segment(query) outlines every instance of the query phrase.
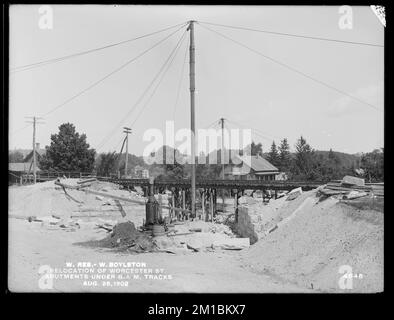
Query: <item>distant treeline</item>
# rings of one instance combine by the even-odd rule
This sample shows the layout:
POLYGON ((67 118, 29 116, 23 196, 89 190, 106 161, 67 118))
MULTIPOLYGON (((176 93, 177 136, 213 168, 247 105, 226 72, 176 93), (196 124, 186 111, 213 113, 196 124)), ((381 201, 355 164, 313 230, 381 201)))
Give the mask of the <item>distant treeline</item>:
MULTIPOLYGON (((296 143, 294 152, 291 152, 287 139, 283 139, 278 146, 273 142, 269 151, 263 154, 262 144, 253 142, 247 150, 241 150, 240 154, 247 151, 252 155, 259 155, 265 158, 282 172, 285 172, 290 180, 328 181, 341 179, 346 175, 360 176, 371 182, 383 181, 384 177, 384 169, 383 165, 384 151, 385 150, 381 149, 359 155, 354 155, 332 151, 334 150, 325 151, 313 150, 304 137, 300 137, 296 143)), ((148 169, 151 175, 159 179, 164 179, 168 178, 179 179, 190 177, 190 166, 177 163, 173 164, 157 164, 147 165, 142 158, 134 155, 130 155, 128 161, 128 168, 133 168, 139 166, 148 169)), ((123 174, 125 166, 125 155, 119 155, 115 153, 100 154, 96 160, 96 169, 98 174, 109 175, 117 172, 117 167, 123 174)), ((222 167, 220 160, 221 150, 216 150, 217 154, 218 164, 208 164, 208 154, 206 164, 197 164, 196 169, 196 174, 198 178, 209 179, 220 179, 222 167)), ((177 151, 165 145, 166 152, 177 152, 177 151)))
MULTIPOLYGON (((345 175, 357 175, 371 182, 384 181, 384 149, 378 149, 358 155, 354 155, 332 151, 322 151, 314 150, 307 142, 305 138, 301 136, 291 151, 287 139, 281 140, 278 145, 273 141, 268 152, 263 153, 262 144, 253 142, 244 150, 239 150, 240 154, 245 153, 262 156, 275 166, 282 172, 285 172, 290 180, 296 180, 325 181, 341 179, 345 175)), ((46 147, 46 152, 39 160, 39 168, 43 170, 94 172, 101 176, 117 175, 119 171, 123 176, 125 169, 125 155, 114 152, 96 154, 96 151, 89 146, 86 135, 76 132, 74 124, 66 123, 59 126, 59 133, 51 135, 51 145, 46 147)), ((133 175, 136 167, 140 169, 148 169, 150 175, 159 179, 172 178, 186 178, 190 176, 190 166, 177 163, 173 164, 156 164, 148 165, 141 156, 129 154, 128 159, 128 174, 133 175)), ((217 151, 218 164, 197 164, 196 169, 197 178, 216 179, 221 178, 220 150, 217 151)), ((23 162, 23 155, 17 151, 9 151, 9 162, 23 162)), ((163 145, 164 152, 178 152, 178 151, 163 145)))

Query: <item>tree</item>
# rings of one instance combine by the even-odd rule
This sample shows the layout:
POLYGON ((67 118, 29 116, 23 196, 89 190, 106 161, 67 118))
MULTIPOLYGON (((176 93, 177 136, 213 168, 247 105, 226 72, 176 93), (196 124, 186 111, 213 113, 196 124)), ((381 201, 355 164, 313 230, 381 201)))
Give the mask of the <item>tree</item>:
MULTIPOLYGON (((147 167, 143 157, 128 153, 128 174, 133 174, 135 168, 138 166, 145 168, 147 167)), ((122 154, 118 156, 118 162, 119 170, 122 174, 125 173, 126 154, 122 152, 122 154)))
POLYGON ((290 169, 291 159, 290 147, 288 143, 286 138, 284 138, 281 142, 279 148, 279 167, 281 171, 287 171, 290 169))
POLYGON ((261 143, 257 143, 257 145, 253 140, 250 146, 249 144, 245 149, 244 152, 240 152, 240 155, 246 153, 244 154, 249 154, 253 156, 263 156, 262 144, 261 143))
POLYGON ((316 180, 316 175, 315 168, 316 162, 315 155, 313 150, 302 136, 298 140, 295 146, 296 151, 295 158, 292 168, 293 173, 298 179, 305 180, 303 179, 310 180, 316 180))
POLYGON ((365 172, 365 176, 367 180, 371 182, 374 181, 380 181, 378 182, 384 181, 384 148, 380 149, 376 149, 369 153, 363 154, 361 158, 361 168, 363 168, 365 172))
POLYGON ((86 134, 79 134, 76 130, 74 125, 70 123, 65 123, 59 126, 59 134, 51 134, 51 145, 46 147, 46 153, 40 161, 40 168, 45 170, 70 171, 90 172, 94 169, 95 150, 90 148, 89 144, 86 141, 86 134))
POLYGON ((118 156, 119 155, 114 152, 112 153, 110 152, 106 153, 103 153, 98 156, 96 160, 96 164, 95 166, 97 173, 98 176, 110 176, 110 174, 115 174, 117 170, 118 156))
POLYGON ((23 162, 24 157, 22 153, 19 151, 13 151, 9 152, 9 163, 14 163, 23 162))
POLYGON ((169 146, 164 146, 157 151, 157 156, 163 160, 164 164, 156 165, 164 168, 164 173, 156 177, 160 180, 167 179, 181 179, 185 178, 186 174, 185 170, 185 166, 177 162, 176 160, 180 155, 179 150, 173 148, 169 146), (166 158, 168 153, 168 159, 166 158))
POLYGON ((328 159, 331 163, 331 164, 335 166, 339 166, 341 163, 341 161, 339 157, 334 153, 332 149, 330 149, 328 155, 328 159))
POLYGON ((276 146, 275 141, 273 141, 271 147, 270 152, 268 154, 268 161, 275 166, 279 166, 279 154, 276 146))

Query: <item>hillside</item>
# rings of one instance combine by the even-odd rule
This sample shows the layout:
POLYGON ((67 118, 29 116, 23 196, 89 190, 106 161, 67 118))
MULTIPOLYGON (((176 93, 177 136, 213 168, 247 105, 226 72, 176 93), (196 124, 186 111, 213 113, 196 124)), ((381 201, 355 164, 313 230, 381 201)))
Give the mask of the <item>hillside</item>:
MULTIPOLYGON (((340 159, 341 163, 346 167, 351 167, 353 163, 357 168, 357 164, 360 162, 358 161, 362 158, 359 156, 354 154, 350 154, 341 152, 333 151, 335 155, 336 156, 340 159)), ((328 157, 329 151, 318 150, 314 150, 317 155, 322 155, 326 158, 328 157)))
MULTIPOLYGON (((340 269, 349 266, 355 274, 361 274, 361 277, 352 279, 352 292, 381 292, 383 290, 383 212, 375 208, 371 209, 366 205, 357 208, 332 197, 321 202, 316 198, 316 189, 302 194, 299 198, 290 202, 277 200, 271 206, 276 207, 270 211, 268 206, 257 207, 256 206, 248 209, 251 213, 253 208, 256 207, 257 212, 250 216, 253 220, 255 215, 259 216, 262 221, 277 221, 275 219, 279 219, 278 227, 244 252, 245 265, 258 274, 266 274, 276 279, 279 283, 292 283, 321 292, 344 292, 338 284, 341 276, 340 269)), ((367 201, 376 201, 376 200, 366 199, 367 201)), ((256 225, 256 229, 262 222, 256 225)))

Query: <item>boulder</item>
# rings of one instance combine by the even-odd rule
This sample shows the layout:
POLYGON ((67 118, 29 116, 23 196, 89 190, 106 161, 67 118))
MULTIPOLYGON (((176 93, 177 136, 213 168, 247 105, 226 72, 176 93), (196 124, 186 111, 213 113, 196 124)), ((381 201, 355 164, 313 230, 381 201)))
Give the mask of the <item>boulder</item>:
POLYGON ((288 201, 294 200, 295 199, 302 194, 302 188, 300 187, 295 189, 294 189, 289 192, 286 199, 288 201))
POLYGON ((348 176, 347 174, 342 180, 342 185, 350 185, 361 186, 365 186, 365 181, 364 179, 352 176, 348 176))
POLYGON ((355 199, 367 196, 368 194, 365 192, 363 192, 355 191, 354 190, 348 193, 348 194, 343 196, 344 201, 345 200, 348 200, 355 199))
POLYGON ((238 203, 241 205, 251 205, 256 203, 257 202, 255 198, 247 196, 242 196, 241 198, 240 196, 238 203))
POLYGON ((241 250, 249 247, 250 245, 250 239, 248 238, 224 238, 222 239, 218 239, 214 241, 213 242, 213 246, 218 247, 222 249, 229 250, 241 250))

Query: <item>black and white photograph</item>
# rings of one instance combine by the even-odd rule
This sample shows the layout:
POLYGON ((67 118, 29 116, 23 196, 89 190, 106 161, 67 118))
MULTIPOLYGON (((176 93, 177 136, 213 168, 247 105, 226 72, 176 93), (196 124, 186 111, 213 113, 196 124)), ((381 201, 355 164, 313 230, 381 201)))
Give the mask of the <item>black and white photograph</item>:
MULTIPOLYGON (((169 5, 82 4, 10 4, 8 8, 8 181, 8 255, 7 290, 12 293, 237 293, 375 294, 384 292, 384 219, 385 7, 374 5, 169 5)), ((213 299, 209 306, 197 305, 189 310, 152 304, 145 314, 168 315, 181 318, 188 314, 243 314, 245 305, 216 305, 213 299)))

